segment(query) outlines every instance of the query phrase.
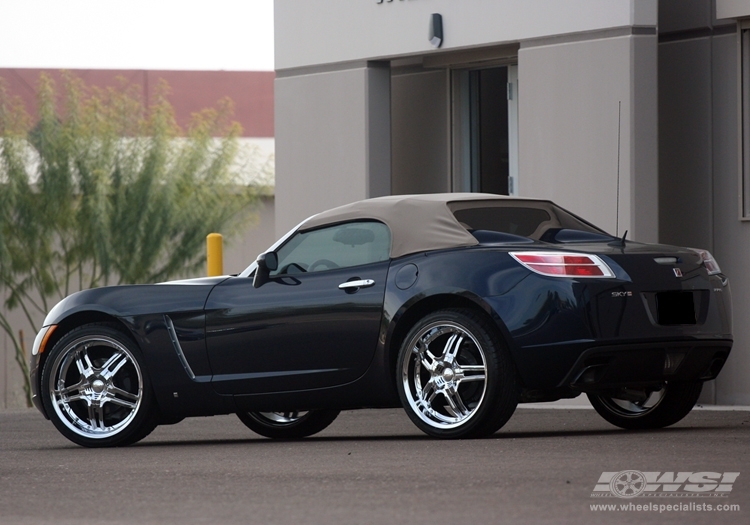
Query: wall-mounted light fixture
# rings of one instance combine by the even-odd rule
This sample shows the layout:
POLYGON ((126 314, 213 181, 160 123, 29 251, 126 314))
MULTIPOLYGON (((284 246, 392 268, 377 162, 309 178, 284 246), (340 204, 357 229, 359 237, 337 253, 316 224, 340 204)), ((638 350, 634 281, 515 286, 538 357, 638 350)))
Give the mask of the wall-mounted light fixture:
POLYGON ((430 17, 429 34, 429 40, 432 45, 436 48, 440 48, 442 44, 443 40, 443 30, 442 15, 437 13, 433 13, 430 17))

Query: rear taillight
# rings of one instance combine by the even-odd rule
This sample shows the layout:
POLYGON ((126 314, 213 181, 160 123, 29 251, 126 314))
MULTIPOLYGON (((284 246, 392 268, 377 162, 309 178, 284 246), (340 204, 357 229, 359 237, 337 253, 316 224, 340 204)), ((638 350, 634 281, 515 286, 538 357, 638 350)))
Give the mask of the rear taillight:
POLYGON ((510 255, 523 266, 536 273, 547 276, 556 277, 601 278, 608 278, 615 277, 614 273, 604 261, 595 255, 575 253, 551 252, 511 252, 510 255))
POLYGON ((710 252, 706 250, 700 249, 688 248, 699 255, 703 264, 706 268, 709 275, 715 275, 721 273, 721 270, 718 264, 710 252))

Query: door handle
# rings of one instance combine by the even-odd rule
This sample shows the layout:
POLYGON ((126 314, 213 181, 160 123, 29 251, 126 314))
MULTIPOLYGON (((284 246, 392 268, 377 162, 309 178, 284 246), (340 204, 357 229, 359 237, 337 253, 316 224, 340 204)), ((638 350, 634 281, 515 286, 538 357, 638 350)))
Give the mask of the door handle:
POLYGON ((349 281, 339 284, 338 288, 344 290, 350 290, 369 287, 374 285, 375 281, 371 279, 363 279, 359 280, 349 281))

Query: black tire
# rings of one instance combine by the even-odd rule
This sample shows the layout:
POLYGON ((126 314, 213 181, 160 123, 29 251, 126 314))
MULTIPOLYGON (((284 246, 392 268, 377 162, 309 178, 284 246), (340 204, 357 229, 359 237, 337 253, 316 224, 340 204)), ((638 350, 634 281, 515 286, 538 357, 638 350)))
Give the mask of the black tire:
POLYGON ((40 392, 46 411, 56 428, 72 442, 87 447, 109 447, 130 445, 146 437, 158 425, 159 413, 154 398, 148 373, 145 369, 140 351, 135 342, 113 324, 95 323, 75 328, 62 337, 53 347, 43 367, 40 392))
POLYGON ((236 415, 248 428, 262 436, 275 439, 299 439, 313 435, 327 428, 341 412, 337 410, 312 410, 305 412, 240 412, 236 415))
POLYGON ((595 410, 606 420, 616 426, 626 429, 652 429, 661 428, 672 425, 683 419, 694 407, 701 393, 703 382, 668 382, 661 391, 653 392, 646 392, 647 398, 643 401, 635 402, 617 398, 617 393, 599 394, 589 393, 588 397, 595 410))
POLYGON ((518 402, 518 390, 515 368, 508 350, 492 324, 482 316, 469 309, 446 309, 429 314, 416 323, 404 340, 398 356, 396 375, 398 392, 406 413, 415 425, 430 436, 448 439, 485 437, 499 430, 513 414, 518 402))

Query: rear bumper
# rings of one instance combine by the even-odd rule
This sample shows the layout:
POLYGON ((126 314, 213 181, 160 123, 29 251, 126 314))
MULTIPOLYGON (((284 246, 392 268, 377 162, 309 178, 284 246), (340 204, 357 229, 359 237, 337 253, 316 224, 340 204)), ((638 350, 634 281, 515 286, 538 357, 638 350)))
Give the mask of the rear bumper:
POLYGON ((665 381, 706 381, 716 378, 727 359, 732 347, 732 340, 696 340, 646 343, 597 347, 584 350, 558 386, 586 392, 628 386, 635 386, 661 383, 665 381))

